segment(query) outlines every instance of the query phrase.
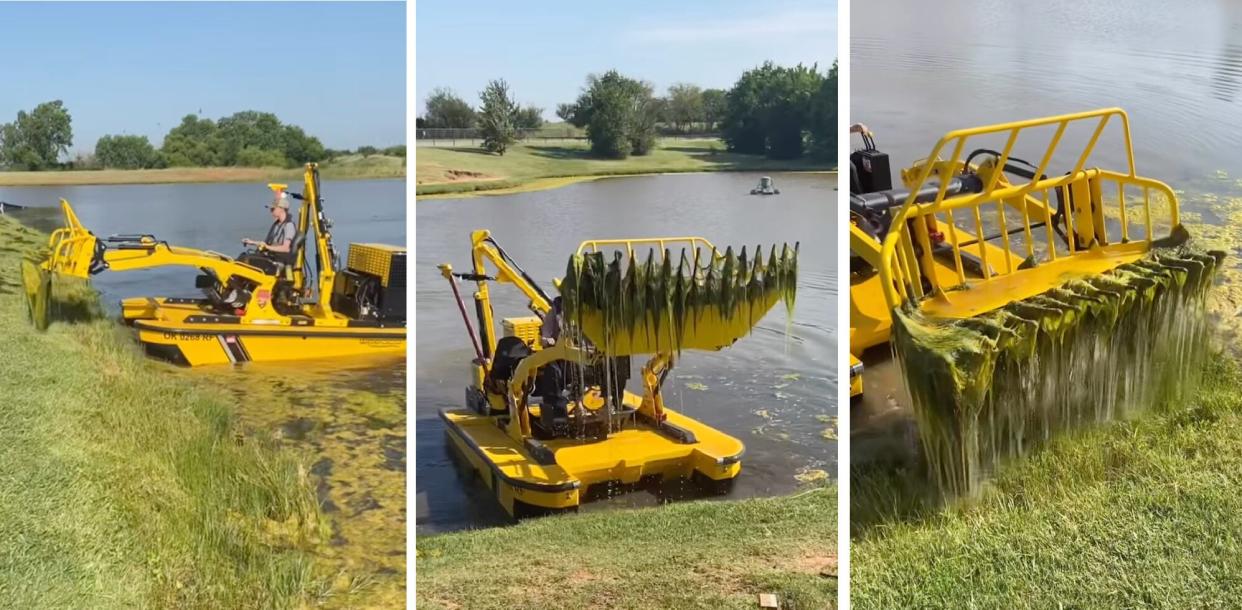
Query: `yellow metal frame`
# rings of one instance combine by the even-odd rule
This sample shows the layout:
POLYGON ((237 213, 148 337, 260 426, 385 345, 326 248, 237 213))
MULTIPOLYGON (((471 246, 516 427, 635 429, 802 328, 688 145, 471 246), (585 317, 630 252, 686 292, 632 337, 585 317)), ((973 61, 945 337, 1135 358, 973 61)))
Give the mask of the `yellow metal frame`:
MULTIPOLYGON (((242 277, 256 284, 254 296, 265 290, 270 294, 276 279, 256 268, 234 260, 217 252, 180 247, 144 238, 139 243, 145 247, 134 249, 107 249, 102 260, 110 271, 123 271, 166 266, 180 266, 212 270, 223 282, 234 276, 242 277)), ((52 232, 49 238, 50 256, 41 266, 48 271, 88 280, 94 259, 98 238, 83 226, 68 201, 61 198, 60 202, 65 218, 65 226, 52 232)), ((247 318, 266 318, 277 315, 269 299, 247 308, 247 318)))
MULTIPOLYGON (((591 355, 568 343, 565 336, 554 346, 536 350, 534 354, 522 360, 513 373, 509 395, 504 398, 510 421, 505 430, 511 438, 518 441, 531 436, 529 413, 525 406, 525 389, 540 367, 557 360, 582 361, 589 359, 591 355)), ((488 277, 486 264, 490 263, 496 270, 495 281, 515 285, 530 301, 529 308, 542 316, 551 309, 551 305, 525 277, 504 258, 491 240, 491 231, 477 230, 471 233, 473 274, 481 278, 488 277)), ((642 369, 644 391, 638 411, 658 422, 664 418, 663 400, 659 392, 659 379, 663 371, 672 366, 675 360, 672 354, 656 353, 642 369)), ((671 237, 582 241, 577 250, 578 254, 606 247, 621 246, 633 257, 635 246, 652 245, 664 249, 674 245, 694 247, 701 246, 715 253, 715 246, 702 237, 671 237)), ((495 315, 491 305, 488 281, 477 278, 474 296, 486 353, 489 358, 494 354, 498 339, 495 329, 495 315)), ((442 275, 452 280, 452 265, 444 264, 439 267, 442 275)))
MULTIPOLYGON (((471 233, 473 273, 480 276, 486 276, 487 272, 485 263, 490 262, 497 271, 496 282, 514 284, 530 301, 530 308, 541 316, 551 309, 551 303, 523 277, 521 273, 510 265, 490 241, 491 233, 486 230, 476 230, 471 233)), ((477 289, 474 295, 477 310, 482 317, 480 324, 484 333, 485 353, 489 356, 494 353, 497 341, 494 316, 491 305, 487 281, 476 281, 477 289)), ((441 265, 442 274, 451 274, 451 265, 441 265)))
MULTIPOLYGON (((277 279, 256 268, 216 252, 174 246, 144 237, 139 243, 145 247, 130 249, 108 249, 102 254, 108 270, 123 271, 166 266, 182 266, 211 270, 224 282, 235 276, 242 277, 256 284, 242 322, 261 320, 269 323, 274 319, 284 319, 275 310, 270 298, 277 279)), ((308 229, 314 229, 317 254, 325 263, 320 270, 318 281, 319 297, 316 303, 307 306, 305 312, 327 326, 346 326, 349 321, 333 314, 330 302, 335 276, 335 261, 332 254, 331 235, 324 221, 318 193, 318 164, 310 163, 305 166, 303 202, 299 212, 299 232, 305 236, 308 229)), ((65 226, 54 231, 49 238, 50 256, 42 265, 46 270, 88 280, 99 239, 84 227, 67 200, 61 199, 61 205, 65 218, 65 226)), ((304 266, 307 250, 304 245, 296 251, 296 263, 293 269, 293 282, 295 290, 302 292, 305 288, 304 266)), ((269 188, 278 193, 288 188, 282 184, 268 184, 269 188)))
MULTIPOLYGON (((551 305, 520 272, 509 263, 491 240, 491 231, 478 230, 471 233, 471 254, 476 285, 474 300, 482 334, 484 354, 490 359, 496 351, 497 338, 486 263, 490 263, 496 270, 495 281, 516 286, 530 301, 529 308, 543 316, 550 311, 551 305)), ((567 336, 562 334, 559 343, 537 350, 519 363, 510 380, 508 392, 502 399, 509 416, 505 432, 513 440, 521 442, 532 435, 529 410, 525 406, 525 395, 539 368, 557 360, 584 362, 595 356, 570 343, 567 336)), ((660 390, 660 380, 664 370, 671 368, 676 359, 672 353, 644 352, 654 354, 642 369, 643 394, 637 411, 657 422, 664 421, 664 402, 660 390)), ((715 245, 701 237, 651 237, 651 239, 587 240, 578 245, 578 253, 599 251, 601 247, 623 247, 633 257, 633 248, 648 245, 663 249, 672 246, 704 247, 715 253, 715 245)), ((452 265, 440 265, 440 274, 452 282, 452 265)), ((496 396, 486 395, 489 404, 498 405, 496 396)), ((475 379, 486 376, 487 370, 478 370, 475 379)), ((621 355, 637 353, 623 349, 621 355)), ((712 349, 719 348, 720 344, 712 342, 712 349)))
POLYGON ((953 131, 941 138, 925 161, 905 173, 911 195, 895 216, 880 248, 878 269, 885 300, 890 309, 905 303, 932 300, 924 309, 948 317, 969 317, 1061 284, 1068 274, 1095 274, 1141 256, 1154 242, 1152 200, 1153 191, 1167 200, 1170 229, 1179 223, 1177 199, 1171 188, 1162 182, 1136 175, 1128 116, 1119 108, 1105 109, 953 131), (998 133, 1008 136, 999 160, 979 172, 986 182, 982 192, 945 197, 950 177, 963 167, 962 154, 969 139, 998 133), (1007 163, 1021 132, 1043 127, 1056 127, 1031 181, 1012 184, 998 171, 1007 163), (1080 153, 1072 171, 1063 176, 1042 178, 1068 127, 1077 122, 1095 126, 1089 142, 1080 153), (1127 170, 1123 172, 1084 167, 1106 127, 1116 118, 1123 134, 1127 170), (1011 252, 1009 234, 1020 229, 1025 238, 1027 266, 1017 254, 1003 256, 1004 261, 990 261, 983 219, 985 206, 993 206, 1005 253, 1011 252), (955 267, 950 277, 936 270, 929 227, 938 226, 940 214, 945 216, 955 267), (1067 251, 1058 253, 1055 240, 1051 196, 1058 189, 1074 207, 1064 215, 1065 234, 1071 237, 1067 251), (1126 208, 1127 189, 1142 193, 1141 220, 1147 231, 1137 243, 1129 232, 1135 212, 1126 208), (1108 231, 1104 185, 1115 185, 1117 217, 1120 221, 1120 235, 1108 231), (982 263, 982 278, 966 278, 961 252, 974 244, 982 263), (933 202, 915 203, 919 189, 933 178, 940 178, 940 187, 933 202), (1032 224, 1044 223, 1048 252, 1035 251, 1032 224), (974 236, 962 236, 952 213, 963 212, 974 225, 974 236), (1006 216, 1006 207, 1021 220, 1016 224, 1006 216), (951 148, 950 158, 941 160, 940 153, 951 148), (996 290, 981 290, 994 282, 996 290))
MULTIPOLYGON (((473 405, 468 409, 441 411, 451 441, 511 515, 515 515, 517 503, 542 509, 575 510, 581 500, 579 491, 607 481, 633 485, 648 475, 689 477, 697 474, 717 483, 726 483, 739 475, 744 447, 740 441, 691 418, 665 408, 659 387, 663 372, 673 365, 676 355, 656 352, 641 370, 644 391, 641 397, 625 391, 622 399, 626 406, 637 410, 654 427, 684 430, 697 440, 686 444, 648 426, 630 427, 612 432, 606 441, 560 438, 541 441, 542 447, 556 456, 554 462, 542 462, 529 456, 527 442, 534 439, 527 393, 540 368, 556 361, 583 362, 600 356, 572 344, 566 333, 555 345, 535 351, 517 364, 504 393, 496 393, 485 382, 497 341, 488 281, 514 284, 530 301, 529 309, 545 316, 552 306, 491 240, 488 230, 472 231, 472 273, 459 275, 477 285, 474 295, 484 357, 471 363, 472 388, 482 394, 478 397, 492 410, 504 409, 504 415, 494 415, 473 405), (497 270, 489 277, 488 262, 497 270)), ((634 247, 649 243, 663 248, 677 243, 714 247, 703 238, 656 238, 646 239, 583 241, 577 253, 609 246, 621 246, 632 252, 634 247)), ((605 400, 596 393, 584 395, 582 407, 593 410, 605 400)), ((438 265, 442 275, 451 282, 456 278, 450 264, 438 265)))
POLYGON ((672 246, 678 245, 693 250, 701 246, 709 251, 716 252, 716 247, 705 238, 690 236, 688 237, 647 238, 588 240, 581 243, 575 253, 582 256, 586 251, 597 252, 603 247, 623 246, 628 256, 635 257, 634 246, 655 246, 661 250, 665 250, 672 246))
MULTIPOLYGON (((861 257, 878 272, 870 277, 851 278, 851 363, 860 365, 863 350, 889 341, 893 309, 906 304, 917 306, 926 314, 946 318, 968 318, 1053 288, 1072 278, 1093 275, 1137 259, 1149 251, 1165 224, 1171 233, 1180 221, 1177 196, 1167 184, 1136 174, 1128 115, 1117 107, 952 131, 940 138, 926 158, 900 173, 911 194, 893 216, 888 233, 879 242, 850 222, 850 252, 861 257), (998 156, 968 168, 983 180, 982 192, 947 196, 950 178, 966 169, 962 156, 969 142, 986 136, 1002 136, 1006 142, 998 156), (1042 141, 1042 154, 1030 180, 1011 182, 1004 169, 1020 140, 1025 145, 1042 130, 1053 134, 1042 141), (1065 175, 1043 178, 1072 124, 1090 130, 1090 138, 1075 159, 1073 169, 1065 175), (1124 157, 1121 171, 1091 167, 1087 164, 1110 123, 1119 128, 1124 157), (917 204, 918 193, 934 178, 940 182, 934 200, 917 204), (977 267, 968 276, 962 255, 973 256, 977 267), (1064 205, 1059 218, 1054 214, 1054 196, 1064 205), (933 247, 933 230, 941 241, 939 258, 933 247), (984 222, 989 220, 995 233, 989 238, 984 222)), ((851 395, 862 394, 861 374, 851 378, 851 395)))

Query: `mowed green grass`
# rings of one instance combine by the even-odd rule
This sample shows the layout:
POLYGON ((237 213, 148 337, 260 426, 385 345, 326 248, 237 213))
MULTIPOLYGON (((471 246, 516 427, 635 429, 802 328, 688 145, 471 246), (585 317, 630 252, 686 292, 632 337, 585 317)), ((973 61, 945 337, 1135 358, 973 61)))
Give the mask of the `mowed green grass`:
POLYGON ((507 609, 514 608, 567 609, 590 608, 647 609, 756 609, 760 593, 775 593, 785 609, 809 610, 836 606, 836 488, 823 486, 788 497, 726 501, 701 501, 648 508, 540 518, 513 526, 417 537, 417 592, 419 608, 507 609))
MULTIPOLYGON (((0 186, 47 186, 80 185, 186 183, 241 182, 259 182, 277 180, 298 181, 304 173, 301 168, 198 167, 137 170, 121 170, 117 169, 66 171, 0 171, 0 186)), ((403 178, 406 174, 404 157, 377 155, 345 155, 319 165, 322 178, 334 180, 403 178)))
POLYGON ((1222 355, 1209 363, 1196 398, 1131 422, 1120 422, 1055 439, 1045 448, 1003 469, 979 499, 937 508, 913 472, 869 472, 852 481, 852 605, 861 608, 1233 608, 1242 600, 1242 376, 1236 363, 1222 355))
POLYGON ((276 450, 268 439, 239 435, 225 394, 173 379, 164 367, 143 357, 126 330, 112 320, 99 319, 97 296, 82 285, 60 283, 54 291, 60 301, 73 304, 74 323, 54 323, 47 332, 36 332, 28 322, 19 274, 21 255, 45 242, 46 237, 0 216, 0 344, 6 357, 0 360, 0 586, 0 606, 16 608, 292 608, 322 601, 333 574, 317 574, 310 550, 329 536, 304 466, 290 454, 276 450))
POLYGON ((511 147, 504 155, 490 154, 480 148, 464 146, 452 148, 421 146, 416 151, 416 194, 425 195, 509 188, 546 178, 713 171, 795 171, 832 169, 832 164, 807 158, 794 160, 771 160, 761 156, 730 153, 719 140, 662 139, 650 155, 632 156, 624 160, 602 159, 591 156, 586 142, 560 142, 543 144, 536 141, 511 147))

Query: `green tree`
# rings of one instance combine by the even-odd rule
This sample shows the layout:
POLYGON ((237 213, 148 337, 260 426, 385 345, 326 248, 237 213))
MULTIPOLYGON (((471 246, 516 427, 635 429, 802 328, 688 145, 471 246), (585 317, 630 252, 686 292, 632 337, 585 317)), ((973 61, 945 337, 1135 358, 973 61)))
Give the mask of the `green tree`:
POLYGON ((667 102, 667 120, 672 123, 678 131, 686 132, 693 123, 702 120, 704 103, 702 89, 696 85, 685 83, 675 83, 668 88, 667 102))
POLYGON ((103 168, 132 169, 144 169, 155 168, 163 166, 163 157, 152 145, 146 136, 128 135, 105 135, 97 141, 94 154, 96 163, 103 168))
POLYGON ((446 88, 437 88, 432 91, 426 102, 427 111, 424 117, 426 126, 432 128, 469 128, 474 126, 476 122, 476 113, 465 101, 446 88))
POLYGON ((233 164, 237 166, 248 167, 286 167, 290 164, 287 158, 278 150, 253 146, 245 146, 238 151, 233 164))
POLYGON ((384 155, 399 157, 403 158, 407 156, 407 147, 404 145, 397 145, 386 148, 382 151, 384 155))
POLYGON ((751 154, 764 154, 771 158, 796 158, 803 155, 810 123, 811 102, 818 92, 824 79, 814 66, 808 68, 800 64, 792 68, 781 67, 766 61, 761 67, 745 72, 727 95, 727 111, 723 127, 723 136, 730 150, 751 154))
POLYGON ((286 124, 283 128, 283 154, 291 163, 302 164, 324 160, 326 156, 326 150, 322 144, 317 138, 307 135, 301 127, 286 124))
POLYGON ((669 99, 664 97, 656 97, 651 100, 651 103, 646 105, 647 110, 650 114, 650 118, 657 124, 663 124, 668 125, 673 122, 671 116, 669 99))
POLYGON ((838 66, 835 61, 827 77, 823 81, 820 88, 811 102, 811 111, 809 119, 810 141, 810 153, 818 159, 835 160, 837 153, 837 119, 838 115, 837 92, 838 66))
POLYGON ((658 123, 665 114, 667 106, 665 100, 653 97, 651 93, 651 89, 648 85, 645 93, 635 93, 637 97, 635 111, 629 132, 630 152, 635 155, 642 156, 649 154, 655 147, 658 123))
POLYGON ((561 120, 581 129, 586 126, 585 120, 579 120, 578 107, 577 103, 562 103, 557 105, 556 116, 561 120))
POLYGON ((57 165, 61 156, 66 154, 72 142, 71 116, 60 99, 40 104, 30 112, 19 111, 14 122, 0 125, 0 164, 31 170, 45 169, 57 165))
POLYGON ((274 114, 255 111, 242 111, 220 119, 216 124, 222 147, 220 160, 222 165, 233 166, 254 166, 255 159, 268 164, 274 157, 271 153, 280 154, 283 158, 284 140, 281 123, 274 114), (241 160, 241 151, 246 148, 255 149, 246 156, 246 161, 241 160), (263 155, 254 151, 264 151, 263 155))
POLYGON ((626 158, 629 154, 645 155, 653 148, 658 117, 658 104, 652 94, 651 84, 625 77, 613 69, 600 76, 592 75, 588 77, 586 88, 576 103, 573 114, 575 126, 585 126, 592 153, 605 158, 626 158))
POLYGON ((545 124, 542 115, 543 109, 532 105, 518 108, 515 117, 515 123, 517 128, 522 129, 536 129, 540 128, 545 124))
POLYGON ((706 124, 706 129, 711 130, 715 128, 716 124, 724 120, 727 113, 727 96, 726 91, 719 89, 707 89, 702 92, 702 110, 703 114, 701 120, 706 124))
POLYGON ((165 136, 162 151, 169 165, 176 166, 253 166, 257 164, 270 167, 279 158, 284 166, 324 160, 328 154, 319 139, 309 135, 299 126, 283 124, 274 114, 255 111, 241 111, 215 122, 192 115, 187 116, 165 136), (251 149, 243 155, 242 150, 251 149))
POLYGON ((182 167, 207 167, 224 165, 220 152, 222 144, 215 122, 209 119, 201 119, 195 115, 186 115, 178 126, 171 129, 164 139, 161 149, 169 166, 182 167))
POLYGON ((503 79, 490 81, 480 96, 482 104, 477 118, 482 137, 483 148, 491 152, 503 155, 509 146, 516 142, 516 125, 519 111, 510 94, 509 87, 503 79))
POLYGON ((361 146, 357 148, 356 153, 361 155, 365 158, 379 153, 379 151, 376 147, 372 146, 361 146))
POLYGON ((72 170, 91 170, 102 169, 93 153, 82 153, 80 152, 75 154, 73 160, 68 163, 72 170))

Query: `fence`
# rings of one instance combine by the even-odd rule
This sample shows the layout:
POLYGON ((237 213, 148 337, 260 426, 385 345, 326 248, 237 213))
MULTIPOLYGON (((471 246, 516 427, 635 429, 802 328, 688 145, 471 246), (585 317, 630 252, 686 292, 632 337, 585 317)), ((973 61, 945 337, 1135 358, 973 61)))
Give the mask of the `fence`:
MULTIPOLYGON (((418 128, 416 132, 416 145, 421 146, 439 146, 448 147, 481 145, 482 139, 481 129, 473 128, 418 128)), ((518 141, 526 143, 550 143, 556 141, 586 141, 585 130, 569 127, 545 127, 534 129, 517 129, 518 141)), ((689 139, 716 139, 720 137, 720 133, 667 133, 662 130, 658 135, 662 138, 689 139)))

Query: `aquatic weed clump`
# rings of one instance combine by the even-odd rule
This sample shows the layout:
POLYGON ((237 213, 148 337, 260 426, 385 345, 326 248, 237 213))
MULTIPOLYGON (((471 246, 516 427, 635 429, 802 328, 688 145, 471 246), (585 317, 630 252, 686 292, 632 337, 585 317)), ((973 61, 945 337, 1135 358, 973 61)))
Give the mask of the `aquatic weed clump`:
POLYGON ((975 318, 955 320, 929 319, 911 307, 894 311, 892 344, 906 380, 931 474, 943 491, 951 495, 974 494, 983 478, 1003 459, 1020 456, 1058 432, 1085 425, 1125 418, 1145 409, 1184 396, 1194 387, 1207 336, 1206 295, 1225 253, 1203 253, 1183 246, 1154 250, 1145 257, 1098 276, 1070 281, 1057 288, 975 318))
POLYGON ((660 257, 651 249, 641 263, 634 253, 613 252, 610 260, 602 251, 572 256, 560 287, 566 320, 598 345, 609 346, 608 353, 616 355, 680 350, 684 348, 714 349, 727 346, 750 330, 781 299, 791 315, 796 294, 798 243, 791 248, 787 243, 778 250, 773 244, 765 260, 762 247, 756 247, 752 259, 744 246, 738 254, 730 246, 725 252, 683 249, 676 258, 666 249, 660 257))

